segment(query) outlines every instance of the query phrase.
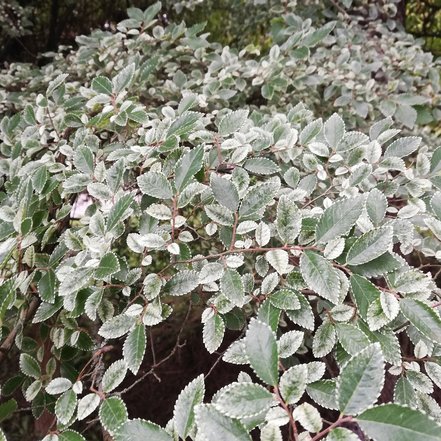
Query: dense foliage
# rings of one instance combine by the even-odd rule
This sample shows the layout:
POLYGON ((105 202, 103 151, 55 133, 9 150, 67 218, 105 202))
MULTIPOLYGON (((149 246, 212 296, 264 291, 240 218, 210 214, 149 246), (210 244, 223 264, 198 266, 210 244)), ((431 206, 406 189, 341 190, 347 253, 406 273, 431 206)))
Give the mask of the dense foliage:
MULTIPOLYGON (((271 30, 260 47, 250 44, 239 51, 210 41, 203 25, 159 24, 160 3, 143 10, 132 8, 114 32, 98 30, 77 38, 78 50, 56 54, 52 62, 42 67, 17 62, 0 73, 1 122, 0 127, 0 269, 0 318, 2 325, 0 363, 9 367, 2 380, 0 420, 30 411, 36 422, 49 415, 42 438, 46 441, 73 441, 103 437, 120 441, 224 440, 379 441, 441 440, 441 292, 437 285, 441 252, 441 147, 437 146, 436 126, 441 117, 439 63, 397 25, 395 2, 340 2, 337 13, 312 0, 299 9, 295 2, 274 2, 270 10, 255 9, 272 17, 271 30), (199 310, 205 351, 218 354, 217 362, 243 367, 236 380, 209 397, 204 391, 212 371, 201 372, 176 398, 172 420, 164 427, 133 417, 124 396, 179 352, 191 312, 199 310), (171 353, 147 366, 143 363, 147 351, 154 351, 151 329, 160 330, 176 315, 180 326, 171 353), (23 396, 31 408, 16 409, 23 396)), ((13 439, 14 434, 5 430, 0 439, 13 439)), ((145 407, 160 397, 146 397, 145 407)))

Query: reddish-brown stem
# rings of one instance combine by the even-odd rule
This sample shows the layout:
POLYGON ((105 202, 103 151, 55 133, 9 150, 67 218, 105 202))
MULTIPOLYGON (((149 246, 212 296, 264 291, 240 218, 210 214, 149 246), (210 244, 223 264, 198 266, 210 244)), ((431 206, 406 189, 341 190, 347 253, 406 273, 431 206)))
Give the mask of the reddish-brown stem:
POLYGON ((236 239, 236 231, 238 223, 238 214, 236 211, 234 214, 234 223, 232 233, 232 237, 230 247, 230 248, 228 249, 233 250, 235 245, 236 239))
POLYGON ((174 242, 175 238, 175 220, 177 209, 177 196, 172 199, 172 221, 171 232, 172 242, 174 242))
POLYGON ((288 414, 289 420, 290 428, 294 436, 294 441, 297 441, 298 437, 297 435, 298 435, 296 424, 294 418, 290 409, 283 399, 280 393, 278 386, 274 386, 274 392, 276 396, 277 399, 282 407, 286 412, 288 414))
POLYGON ((299 251, 304 250, 314 250, 321 251, 321 249, 317 247, 313 246, 298 246, 294 245, 290 246, 286 245, 281 247, 257 247, 242 249, 238 248, 234 248, 220 253, 208 255, 186 260, 178 261, 174 263, 191 263, 202 260, 209 259, 214 259, 228 255, 232 254, 251 253, 268 252, 266 251, 283 250, 287 251, 291 250, 295 250, 299 251))
POLYGON ((341 417, 336 421, 330 425, 325 429, 315 435, 311 440, 312 441, 317 441, 321 439, 326 435, 333 429, 340 426, 343 423, 348 422, 353 420, 353 417, 349 416, 345 417, 341 417))

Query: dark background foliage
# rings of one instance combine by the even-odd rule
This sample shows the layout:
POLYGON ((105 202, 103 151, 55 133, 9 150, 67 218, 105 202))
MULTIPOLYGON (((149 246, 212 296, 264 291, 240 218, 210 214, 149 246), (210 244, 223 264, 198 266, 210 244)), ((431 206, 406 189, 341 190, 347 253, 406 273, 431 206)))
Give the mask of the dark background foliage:
MULTIPOLYGON (((2 0, 0 4, 0 14, 6 16, 12 30, 4 29, 0 32, 3 43, 0 49, 0 61, 37 61, 43 62, 39 54, 43 52, 56 50, 59 45, 75 45, 75 36, 88 33, 95 28, 110 29, 119 21, 125 18, 127 8, 133 6, 144 9, 154 2, 150 0, 2 0)), ((257 8, 251 0, 210 0, 202 2, 191 9, 185 8, 178 14, 175 0, 163 1, 166 12, 162 17, 165 25, 169 20, 182 19, 189 24, 205 21, 212 40, 234 46, 243 46, 243 44, 254 44, 261 47, 265 45, 265 32, 271 23, 263 5, 257 8)), ((398 4, 398 18, 407 31, 425 40, 425 48, 437 54, 441 54, 441 0, 401 0, 398 4)), ((312 2, 299 2, 299 8, 317 8, 312 2)), ((331 0, 321 0, 331 8, 338 9, 338 3, 331 0)))

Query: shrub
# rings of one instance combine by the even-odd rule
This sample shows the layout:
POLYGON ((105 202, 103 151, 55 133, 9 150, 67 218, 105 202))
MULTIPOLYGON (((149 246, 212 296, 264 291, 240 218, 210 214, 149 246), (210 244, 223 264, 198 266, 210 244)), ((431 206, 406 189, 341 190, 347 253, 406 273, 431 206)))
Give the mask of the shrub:
MULTIPOLYGON (((165 29, 154 21, 161 8, 158 3, 144 11, 132 8, 115 33, 98 31, 78 38, 79 49, 39 69, 19 63, 2 72, 4 117, 1 122, 0 262, 3 280, 0 290, 0 316, 3 326, 0 360, 15 356, 21 372, 9 374, 2 387, 3 395, 15 395, 0 406, 4 418, 15 411, 19 387, 37 419, 45 412, 55 415, 44 440, 83 440, 84 422, 98 422, 103 431, 116 440, 251 440, 314 440, 378 440, 441 440, 441 409, 432 394, 441 386, 441 344, 440 291, 436 286, 441 248, 441 150, 432 146, 433 132, 399 115, 422 112, 432 122, 439 112, 437 65, 414 43, 395 56, 414 54, 430 66, 413 78, 408 63, 394 70, 384 62, 380 67, 397 80, 390 85, 375 81, 372 88, 354 87, 361 95, 372 92, 366 113, 348 105, 338 115, 313 72, 331 66, 344 32, 363 28, 333 21, 316 26, 289 11, 273 30, 273 43, 267 55, 258 56, 249 48, 239 52, 208 42, 202 26, 170 25, 165 29), (124 395, 179 351, 190 310, 202 308, 203 341, 208 353, 217 353, 224 362, 244 367, 237 380, 206 398, 203 371, 177 397, 172 420, 164 428, 144 419, 132 419, 124 395), (142 368, 151 327, 160 328, 177 313, 182 326, 170 355, 142 368), (394 111, 381 120, 379 116, 387 88, 394 111), (237 331, 234 343, 222 346, 227 330, 237 331), (110 362, 104 355, 112 351, 121 355, 110 362), (309 98, 314 112, 298 99, 309 98), (401 121, 408 133, 396 128, 401 121)), ((348 49, 341 69, 369 64, 361 42, 357 57, 348 49)), ((348 81, 335 86, 344 97, 348 81)))

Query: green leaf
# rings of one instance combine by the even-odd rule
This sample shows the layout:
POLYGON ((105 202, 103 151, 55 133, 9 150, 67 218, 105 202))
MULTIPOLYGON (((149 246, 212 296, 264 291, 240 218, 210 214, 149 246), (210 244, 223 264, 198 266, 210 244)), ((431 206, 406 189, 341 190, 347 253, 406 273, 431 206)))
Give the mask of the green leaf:
POLYGON ((95 411, 98 407, 101 401, 99 395, 95 393, 90 393, 81 398, 78 403, 78 408, 77 412, 78 416, 78 420, 83 420, 88 416, 95 411))
POLYGON ((278 350, 280 358, 285 358, 289 357, 295 353, 299 349, 303 342, 304 337, 304 333, 300 331, 292 330, 294 331, 288 331, 283 334, 280 338, 278 342, 278 350))
POLYGON ((350 267, 351 270, 356 273, 369 278, 372 277, 378 277, 383 275, 394 271, 403 266, 403 260, 396 255, 388 252, 375 259, 365 264, 350 267))
POLYGON ((216 397, 215 406, 220 412, 232 418, 236 418, 241 419, 257 415, 268 410, 274 403, 274 396, 269 391, 259 384, 244 382, 230 384, 221 390, 216 397))
POLYGON ((395 386, 394 393, 394 402, 398 404, 410 406, 414 405, 416 401, 416 395, 415 391, 413 387, 407 378, 401 376, 398 380, 395 386))
POLYGON ((418 440, 431 441, 441 441, 441 427, 434 421, 426 415, 417 410, 395 404, 385 404, 368 409, 357 417, 357 422, 365 433, 372 438, 383 441, 414 441, 418 440))
POLYGON ((85 146, 80 146, 75 150, 74 160, 74 164, 77 169, 84 173, 88 175, 92 175, 94 171, 94 157, 91 149, 85 146))
POLYGON ((305 392, 308 380, 308 371, 307 366, 303 364, 299 364, 290 368, 284 372, 280 379, 280 392, 282 396, 286 403, 291 404, 297 403, 305 392))
POLYGON ((77 432, 73 430, 65 430, 65 431, 58 433, 58 441, 86 441, 86 440, 82 435, 77 432))
POLYGON ((382 227, 368 232, 364 234, 357 239, 349 250, 346 259, 347 264, 352 265, 360 265, 371 261, 379 257, 392 247, 393 229, 390 227, 382 227))
POLYGON ((35 173, 32 178, 32 183, 34 188, 37 193, 41 193, 47 181, 48 177, 47 167, 44 165, 40 167, 39 167, 35 173))
POLYGON ((337 381, 337 386, 339 410, 346 415, 356 415, 369 407, 376 402, 381 392, 384 382, 384 360, 379 343, 374 343, 353 357, 342 369, 339 377, 337 381))
POLYGON ((400 300, 400 309, 403 314, 421 334, 430 340, 441 345, 441 319, 438 313, 431 307, 421 301, 408 298, 400 300))
POLYGON ((133 80, 135 72, 135 63, 132 63, 125 67, 112 79, 113 91, 117 94, 129 86, 133 80))
POLYGON ((53 395, 60 394, 66 391, 72 387, 72 382, 67 378, 60 377, 52 380, 48 384, 45 389, 47 393, 53 395))
POLYGON ((131 372, 135 375, 138 373, 140 367, 143 360, 146 348, 146 341, 145 326, 139 322, 134 328, 127 336, 123 348, 123 353, 124 359, 127 365, 131 372))
POLYGON ((63 303, 63 299, 61 297, 57 297, 54 304, 43 302, 41 303, 36 312, 33 319, 32 318, 32 323, 40 323, 45 321, 52 316, 58 311, 62 308, 63 303))
POLYGON ((95 270, 95 277, 98 279, 104 279, 109 276, 119 271, 120 267, 117 256, 113 252, 109 252, 101 258, 97 268, 95 270))
POLYGON ((283 441, 281 430, 277 425, 270 422, 263 427, 262 426, 260 437, 260 441, 283 441))
POLYGON ((405 137, 398 139, 390 144, 387 148, 384 154, 384 157, 397 157, 401 158, 407 156, 416 151, 421 143, 421 137, 405 137))
POLYGON ((237 420, 221 414, 212 404, 201 404, 196 407, 195 413, 198 430, 205 439, 210 440, 235 441, 251 441, 251 438, 244 426, 237 420))
POLYGON ((299 135, 299 143, 302 145, 306 145, 314 139, 321 131, 323 127, 323 123, 321 118, 319 118, 311 122, 303 128, 299 135))
MULTIPOLYGON (((286 250, 277 249, 275 250, 271 250, 265 253, 265 258, 268 262, 279 274, 284 274, 290 271, 289 263, 289 256, 286 250)), ((263 292, 265 292, 263 285, 262 287, 263 292)), ((268 292, 270 291, 265 291, 268 292)))
POLYGON ((323 407, 329 409, 336 410, 336 381, 333 379, 327 379, 325 380, 321 380, 308 384, 306 390, 309 396, 317 403, 323 407))
POLYGON ((245 339, 246 352, 251 366, 260 379, 270 385, 276 385, 278 382, 278 351, 277 342, 274 333, 268 325, 256 319, 251 319, 249 327, 245 339))
POLYGON ((32 377, 36 379, 40 378, 41 372, 40 366, 38 362, 35 358, 28 354, 22 353, 20 357, 19 363, 20 371, 26 375, 32 377))
POLYGON ((287 244, 292 244, 300 233, 302 218, 301 212, 293 201, 286 196, 281 196, 278 203, 277 209, 276 228, 282 243, 287 244))
POLYGON ((56 278, 55 274, 53 270, 49 270, 42 276, 38 284, 38 289, 41 299, 45 302, 54 303, 56 295, 55 290, 56 278))
POLYGON ((213 192, 215 198, 217 202, 221 205, 225 207, 233 212, 237 211, 239 204, 239 195, 236 187, 232 181, 224 178, 212 173, 210 176, 210 186, 213 192))
POLYGON ((245 162, 243 167, 248 171, 253 174, 262 175, 270 175, 279 172, 280 170, 279 166, 271 160, 263 157, 258 157, 260 158, 255 158, 249 159, 245 162))
POLYGON ((61 395, 56 402, 55 409, 55 413, 59 421, 63 424, 67 424, 72 417, 75 411, 77 404, 77 399, 76 395, 72 390, 68 390, 61 395))
POLYGON ((120 427, 114 436, 115 440, 116 441, 173 441, 172 437, 163 429, 159 426, 146 420, 138 419, 134 419, 126 422, 120 427))
POLYGON ((182 136, 187 134, 193 130, 200 118, 201 114, 194 112, 188 111, 179 116, 170 126, 167 132, 167 138, 174 136, 182 136))
POLYGON ((340 427, 337 427, 330 431, 328 435, 324 440, 325 441, 358 441, 361 439, 355 433, 348 429, 340 427))
POLYGON ((7 401, 1 404, 0 407, 0 422, 1 422, 13 415, 13 413, 17 410, 18 406, 17 401, 12 398, 7 401))
POLYGON ((301 308, 301 304, 300 303, 298 294, 294 291, 290 289, 282 289, 270 295, 269 298, 270 303, 275 307, 282 310, 297 310, 301 308))
POLYGON ((204 151, 203 145, 197 148, 194 148, 182 156, 176 165, 175 172, 175 179, 174 179, 176 188, 179 192, 185 188, 195 174, 202 168, 204 151))
POLYGON ((289 319, 300 326, 305 328, 309 330, 314 330, 314 321, 315 321, 313 312, 310 303, 303 294, 299 294, 298 299, 300 303, 300 309, 292 310, 286 310, 285 312, 289 319))
POLYGON ((352 291, 356 305, 361 316, 366 322, 367 319, 367 314, 369 305, 379 298, 380 292, 375 286, 365 278, 356 274, 352 274, 350 278, 350 282, 352 291))
POLYGON ((142 193, 160 199, 171 199, 173 195, 171 186, 167 178, 163 173, 159 172, 150 171, 138 177, 137 180, 138 185, 142 193))
POLYGON ((94 91, 98 93, 102 93, 107 95, 111 95, 112 93, 112 85, 111 81, 107 78, 103 76, 98 76, 92 80, 91 86, 94 91))
POLYGON ((104 374, 102 380, 102 386, 103 392, 108 393, 113 390, 121 384, 125 377, 127 372, 127 365, 125 360, 117 360, 110 365, 104 374))
POLYGON ((175 296, 181 296, 189 293, 195 289, 199 284, 199 277, 198 272, 189 270, 185 270, 177 273, 166 283, 164 290, 169 294, 175 296))
POLYGON ((324 135, 330 147, 335 150, 342 139, 345 133, 345 126, 344 122, 340 116, 335 112, 324 124, 324 135))
POLYGON ((433 382, 438 388, 441 388, 441 365, 438 364, 433 362, 425 362, 424 366, 427 374, 433 382))
POLYGON ((378 189, 375 188, 370 191, 366 201, 366 206, 367 212, 370 218, 374 225, 378 226, 385 216, 388 205, 387 199, 385 195, 378 189))
POLYGON ((174 408, 173 419, 174 417, 174 427, 180 438, 185 439, 187 438, 194 428, 195 424, 195 406, 203 402, 205 391, 204 379, 203 375, 200 375, 191 382, 183 389, 179 395, 174 408))
POLYGON ((128 417, 126 406, 124 402, 121 398, 117 397, 109 397, 104 400, 101 404, 99 411, 99 418, 102 425, 111 435, 115 433, 119 427, 120 427, 127 421, 128 417))
POLYGON ((209 353, 212 353, 216 351, 222 343, 225 331, 225 324, 223 319, 219 314, 215 314, 205 321, 203 329, 203 341, 206 348, 209 353))
POLYGON ((258 310, 257 319, 266 324, 276 333, 278 326, 281 313, 281 310, 273 306, 269 300, 265 300, 260 306, 258 310))
POLYGON ((341 323, 336 323, 335 326, 337 332, 337 336, 340 343, 343 348, 347 353, 351 355, 355 355, 362 350, 366 348, 370 344, 369 340, 366 335, 360 329, 355 326, 351 324, 341 323))
POLYGON ((316 241, 319 243, 325 243, 337 238, 348 233, 355 224, 363 211, 364 203, 364 197, 361 195, 354 198, 339 200, 326 209, 320 218, 316 226, 316 241))
POLYGON ((224 267, 222 264, 215 262, 204 265, 199 274, 199 284, 207 284, 215 281, 220 279, 224 272, 224 267))
POLYGON ((325 356, 330 353, 335 345, 336 341, 336 333, 335 328, 333 323, 326 319, 318 328, 313 338, 313 345, 312 347, 313 353, 316 358, 320 358, 325 356))
POLYGON ((204 209, 208 217, 215 222, 221 225, 226 226, 232 226, 234 222, 234 218, 233 213, 228 209, 220 205, 214 204, 205 205, 204 209))
POLYGON ((237 306, 242 307, 244 302, 244 287, 242 279, 239 273, 235 270, 227 268, 225 271, 221 279, 220 284, 221 291, 231 302, 237 306))
POLYGON ((111 318, 103 323, 98 332, 98 334, 107 339, 120 337, 126 334, 130 329, 133 325, 135 319, 124 314, 120 314, 111 318))
POLYGON ((336 21, 330 21, 323 26, 315 30, 308 32, 304 37, 302 41, 302 45, 308 47, 314 47, 328 35, 332 32, 336 24, 336 21))
POLYGON ((370 140, 368 136, 363 133, 355 131, 347 132, 337 147, 337 152, 341 153, 343 152, 347 152, 365 144, 369 144, 370 140))
POLYGON ((269 204, 277 193, 280 187, 280 180, 274 180, 254 185, 251 187, 245 195, 240 206, 239 211, 239 216, 248 216, 257 212, 264 207, 269 204))
POLYGON ((133 202, 133 196, 130 194, 125 194, 114 204, 110 210, 107 220, 107 231, 111 231, 117 226, 119 222, 121 222, 126 218, 128 214, 128 210, 130 206, 133 202))
POLYGON ((340 280, 337 273, 330 262, 315 252, 307 250, 302 255, 300 259, 300 269, 303 277, 309 288, 314 291, 322 297, 336 304, 338 303, 338 298, 340 286, 340 280))
POLYGON ((317 409, 309 403, 302 403, 294 409, 293 414, 293 418, 297 421, 309 432, 315 433, 320 431, 323 425, 321 416, 317 409))
POLYGON ((238 110, 229 113, 223 117, 220 121, 218 128, 219 134, 222 136, 226 136, 231 134, 241 129, 245 123, 247 119, 248 115, 248 110, 238 110))

